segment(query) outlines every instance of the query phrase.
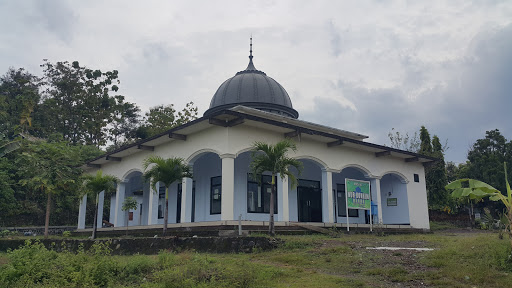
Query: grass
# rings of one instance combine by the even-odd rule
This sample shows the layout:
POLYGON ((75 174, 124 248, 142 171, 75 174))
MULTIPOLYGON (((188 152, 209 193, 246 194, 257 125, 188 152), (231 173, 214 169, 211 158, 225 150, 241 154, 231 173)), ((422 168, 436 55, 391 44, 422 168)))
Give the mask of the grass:
POLYGON ((80 287, 246 287, 378 287, 401 286, 415 287, 424 285, 436 287, 508 287, 512 281, 512 265, 507 259, 510 254, 509 239, 500 240, 496 233, 454 233, 415 234, 380 236, 361 234, 352 234, 334 238, 322 235, 298 236, 282 236, 286 243, 274 251, 246 254, 217 254, 197 253, 188 251, 179 253, 163 252, 157 255, 110 256, 108 249, 100 246, 90 252, 81 252, 77 254, 48 251, 36 244, 8 254, 0 254, 0 287, 80 287), (413 247, 437 248, 428 252, 418 252, 410 250, 389 251, 365 249, 378 246, 413 247))

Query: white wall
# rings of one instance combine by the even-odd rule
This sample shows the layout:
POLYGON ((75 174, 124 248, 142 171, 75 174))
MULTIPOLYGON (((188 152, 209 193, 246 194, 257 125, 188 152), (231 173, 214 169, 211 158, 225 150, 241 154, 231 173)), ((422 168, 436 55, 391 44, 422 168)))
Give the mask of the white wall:
POLYGON ((380 185, 381 183, 381 194, 382 206, 383 224, 410 224, 409 215, 409 204, 407 192, 407 184, 403 183, 397 176, 391 174, 387 174, 381 178, 380 185), (387 206, 387 198, 397 198, 397 206, 387 206))

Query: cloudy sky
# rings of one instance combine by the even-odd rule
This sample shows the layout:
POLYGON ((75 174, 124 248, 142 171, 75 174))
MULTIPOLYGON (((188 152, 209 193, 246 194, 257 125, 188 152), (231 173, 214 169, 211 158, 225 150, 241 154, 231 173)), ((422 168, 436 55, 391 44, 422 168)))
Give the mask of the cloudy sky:
POLYGON ((511 111, 512 105, 512 1, 489 0, 433 1, 255 1, 28 1, 0 0, 0 73, 4 74, 9 67, 22 67, 34 74, 41 75, 42 58, 52 62, 78 60, 80 64, 94 69, 119 70, 121 82, 120 93, 139 105, 143 111, 160 104, 173 104, 180 110, 189 100, 197 104, 201 115, 208 107, 211 98, 222 82, 247 66, 250 34, 253 34, 254 65, 286 88, 301 119, 368 135, 370 142, 389 145, 387 134, 392 129, 413 134, 422 124, 443 140, 448 139, 447 161, 464 162, 468 150, 475 140, 484 137, 486 130, 499 129, 507 139, 512 139, 511 111))

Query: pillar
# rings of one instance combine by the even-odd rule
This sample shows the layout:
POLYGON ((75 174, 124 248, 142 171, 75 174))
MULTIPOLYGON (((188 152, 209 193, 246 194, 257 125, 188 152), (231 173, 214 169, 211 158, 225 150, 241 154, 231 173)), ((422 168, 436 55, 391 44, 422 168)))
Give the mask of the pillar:
POLYGON ((332 172, 336 172, 334 169, 323 168, 322 171, 322 222, 327 223, 334 223, 333 195, 332 172))
POLYGON ((283 221, 288 222, 289 220, 289 193, 288 176, 285 176, 283 179, 278 173, 277 178, 277 189, 278 193, 277 197, 278 207, 277 221, 283 221))
MULTIPOLYGON (((147 215, 147 221, 148 225, 152 225, 154 221, 153 219, 157 219, 155 218, 157 217, 153 218, 154 204, 155 198, 159 198, 154 195, 158 196, 158 191, 155 191, 153 186, 150 185, 149 190, 148 204, 147 215)), ((157 186, 158 188, 158 183, 157 186)))
MULTIPOLYGON (((182 183, 182 193, 181 214, 181 222, 184 223, 190 223, 192 214, 191 215, 192 209, 192 194, 193 182, 192 178, 183 178, 182 183)), ((222 197, 221 200, 222 202, 222 197)))
POLYGON ((378 219, 375 224, 383 224, 382 211, 382 204, 380 184, 380 178, 376 177, 375 177, 371 179, 370 183, 372 190, 375 194, 372 193, 372 201, 377 204, 378 213, 377 217, 378 219), (376 199, 373 198, 373 196, 376 196, 376 199))
POLYGON ((234 220, 234 166, 235 154, 224 154, 220 156, 222 163, 222 183, 221 206, 221 220, 234 220))
POLYGON ((103 191, 99 193, 98 198, 98 202, 97 227, 100 228, 102 227, 103 219, 104 200, 105 192, 103 191))
POLYGON ((114 226, 116 227, 120 227, 125 226, 125 211, 122 211, 122 206, 125 199, 125 189, 128 182, 129 181, 121 181, 118 185, 116 191, 116 198, 115 213, 114 226))
POLYGON ((87 204, 87 195, 84 195, 80 202, 79 211, 78 221, 78 225, 77 229, 85 229, 86 208, 87 204))

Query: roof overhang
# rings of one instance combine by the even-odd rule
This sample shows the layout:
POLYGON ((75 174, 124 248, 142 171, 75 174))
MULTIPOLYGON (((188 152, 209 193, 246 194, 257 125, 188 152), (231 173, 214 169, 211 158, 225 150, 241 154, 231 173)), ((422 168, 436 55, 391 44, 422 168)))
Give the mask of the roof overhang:
POLYGON ((124 146, 88 161, 81 167, 85 170, 98 169, 104 164, 114 161, 119 163, 125 157, 144 151, 153 151, 155 147, 173 141, 186 141, 188 135, 198 133, 213 126, 230 127, 241 125, 269 130, 280 133, 285 137, 297 139, 312 139, 313 141, 325 143, 326 147, 330 148, 342 145, 355 149, 375 153, 375 157, 390 157, 401 158, 406 162, 416 162, 425 163, 437 161, 436 158, 385 146, 362 141, 368 136, 287 117, 242 106, 237 106, 230 109, 221 111, 205 116, 146 139, 124 146))

